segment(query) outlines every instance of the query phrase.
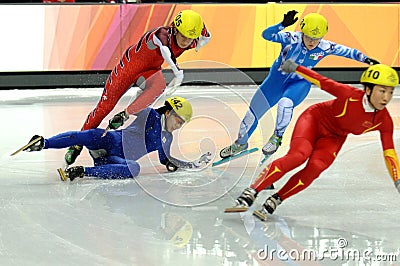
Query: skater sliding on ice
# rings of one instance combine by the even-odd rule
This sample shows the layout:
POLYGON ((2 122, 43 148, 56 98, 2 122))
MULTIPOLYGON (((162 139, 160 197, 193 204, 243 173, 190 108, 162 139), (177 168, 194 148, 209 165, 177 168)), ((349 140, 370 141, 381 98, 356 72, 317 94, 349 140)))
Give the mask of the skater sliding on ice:
POLYGON ((345 84, 339 83, 320 75, 314 71, 299 65, 291 60, 283 62, 281 69, 288 73, 295 73, 318 86, 323 90, 336 97, 336 99, 312 105, 301 114, 296 123, 291 140, 289 151, 286 155, 274 161, 262 171, 254 183, 243 191, 241 195, 236 199, 237 207, 229 208, 225 212, 246 211, 254 202, 259 192, 281 178, 288 172, 307 162, 304 168, 293 175, 289 180, 279 191, 268 198, 262 206, 261 210, 255 211, 254 214, 262 220, 266 219, 268 213, 272 214, 283 201, 305 189, 325 170, 332 164, 349 134, 359 135, 373 131, 379 131, 385 163, 396 188, 400 193, 400 170, 399 161, 394 148, 393 133, 394 124, 386 106, 391 101, 395 87, 399 84, 399 78, 397 72, 392 68, 383 64, 373 65, 363 72, 360 81, 364 86, 364 91, 345 84))
MULTIPOLYGON (((183 70, 179 69, 176 60, 182 53, 193 48, 197 51, 209 42, 211 35, 207 30, 200 15, 192 10, 183 10, 176 15, 171 25, 158 27, 145 33, 138 42, 138 43, 127 48, 119 62, 114 68, 108 77, 102 94, 100 100, 95 108, 89 113, 85 122, 81 130, 86 130, 98 127, 102 121, 113 109, 122 96, 133 86, 139 87, 138 95, 127 108, 114 116, 109 122, 107 129, 116 129, 123 125, 130 115, 134 115, 143 109, 149 106, 167 89, 166 93, 169 97, 182 82, 184 77, 183 70), (161 67, 164 61, 170 66, 174 75, 174 79, 167 86, 163 75, 161 67)), ((65 156, 65 161, 67 165, 73 164, 82 150, 82 146, 78 145, 70 146, 65 156)))
POLYGON ((282 22, 269 27, 263 31, 262 37, 268 41, 276 42, 281 44, 281 50, 279 56, 274 62, 267 77, 256 91, 252 98, 249 108, 244 117, 240 125, 237 139, 234 143, 220 151, 220 158, 226 158, 239 153, 248 148, 248 140, 256 128, 259 120, 269 109, 277 104, 277 113, 275 129, 273 134, 262 150, 265 157, 263 162, 277 150, 281 144, 283 135, 292 118, 293 109, 301 103, 308 94, 311 86, 310 82, 293 73, 284 73, 280 67, 283 61, 290 59, 294 60, 298 64, 308 68, 312 68, 326 56, 333 55, 344 57, 371 65, 379 62, 366 56, 358 50, 326 40, 322 39, 328 31, 328 22, 322 15, 315 13, 306 14, 300 23, 301 32, 281 32, 283 29, 296 23, 298 19, 296 16, 297 11, 293 10, 286 13, 283 18, 282 22))
POLYGON ((37 135, 34 136, 28 144, 21 149, 28 152, 35 151, 39 151, 43 149, 59 149, 75 145, 85 146, 89 151, 94 163, 94 167, 88 167, 78 166, 67 168, 66 170, 58 169, 61 178, 64 182, 68 177, 71 181, 78 177, 90 176, 102 179, 118 179, 133 178, 139 175, 140 170, 140 166, 137 160, 143 156, 153 151, 157 151, 159 156, 159 160, 161 164, 165 165, 168 171, 175 171, 179 168, 188 169, 194 169, 203 167, 209 163, 211 159, 211 153, 204 154, 197 160, 191 162, 178 159, 170 156, 170 148, 173 138, 172 132, 182 127, 183 124, 189 122, 192 116, 192 107, 188 100, 181 97, 172 97, 167 99, 162 107, 156 109, 146 108, 139 112, 135 120, 126 128, 122 130, 109 131, 103 138, 102 135, 105 130, 100 128, 81 131, 73 131, 62 133, 47 139, 37 135))

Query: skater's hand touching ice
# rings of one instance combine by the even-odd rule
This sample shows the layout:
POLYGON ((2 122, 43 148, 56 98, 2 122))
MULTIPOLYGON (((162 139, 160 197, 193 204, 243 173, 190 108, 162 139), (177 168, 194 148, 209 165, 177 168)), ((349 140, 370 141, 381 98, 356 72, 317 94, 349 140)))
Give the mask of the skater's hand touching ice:
POLYGON ((180 160, 176 158, 171 157, 166 160, 165 162, 161 162, 166 165, 166 167, 169 172, 173 172, 179 169, 191 170, 202 169, 206 167, 210 162, 212 158, 212 156, 211 152, 206 152, 208 153, 203 154, 200 158, 193 161, 186 161, 180 160))
POLYGON ((203 166, 206 166, 211 160, 211 154, 212 156, 211 152, 206 152, 208 153, 203 154, 200 158, 192 162, 194 167, 195 168, 199 168, 203 166))

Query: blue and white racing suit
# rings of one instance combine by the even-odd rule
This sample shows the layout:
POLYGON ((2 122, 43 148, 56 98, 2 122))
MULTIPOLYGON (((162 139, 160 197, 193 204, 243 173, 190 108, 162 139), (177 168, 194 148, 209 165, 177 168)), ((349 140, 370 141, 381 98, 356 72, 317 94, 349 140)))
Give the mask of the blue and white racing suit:
POLYGON ((312 84, 295 73, 286 74, 280 69, 281 63, 288 59, 292 59, 296 63, 311 69, 326 56, 333 55, 344 57, 362 62, 368 57, 358 50, 326 40, 322 39, 316 48, 308 51, 302 40, 302 32, 279 32, 285 28, 281 22, 264 30, 262 34, 263 38, 269 41, 277 42, 281 44, 281 50, 279 56, 274 62, 270 70, 269 74, 256 91, 252 98, 249 108, 241 123, 237 142, 241 144, 245 144, 256 128, 258 124, 258 120, 272 107, 278 103, 276 123, 274 134, 280 137, 282 136, 292 118, 293 108, 300 104, 308 94, 312 84))

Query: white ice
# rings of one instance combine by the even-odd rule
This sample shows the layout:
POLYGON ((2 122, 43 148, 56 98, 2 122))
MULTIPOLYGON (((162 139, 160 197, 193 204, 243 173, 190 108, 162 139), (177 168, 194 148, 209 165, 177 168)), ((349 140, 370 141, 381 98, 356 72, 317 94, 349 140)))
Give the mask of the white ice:
MULTIPOLYGON (((156 153, 141 159, 142 173, 136 180, 101 180, 86 178, 73 181, 61 182, 55 169, 62 167, 65 150, 48 150, 31 153, 22 152, 11 158, 11 153, 29 141, 34 134, 50 137, 61 132, 80 129, 87 115, 97 103, 102 89, 54 89, 50 90, 18 90, 0 91, 1 150, 0 158, 0 265, 309 265, 399 265, 400 232, 400 197, 385 167, 378 133, 372 133, 361 136, 350 136, 334 164, 307 189, 284 202, 266 222, 259 221, 250 213, 254 208, 258 208, 274 190, 263 190, 250 211, 240 214, 225 214, 224 209, 233 205, 235 199, 257 176, 262 168, 257 166, 262 154, 258 152, 223 165, 193 172, 185 171, 170 173, 158 163, 156 153), (302 253, 317 255, 312 259, 295 257, 302 253)), ((193 100, 194 120, 175 133, 173 152, 179 158, 194 159, 210 149, 218 160, 218 151, 236 138, 240 121, 254 92, 255 86, 188 86, 180 88, 175 94, 193 100)), ((299 114, 311 104, 330 99, 330 96, 313 87, 307 99, 297 108, 291 125, 284 138, 284 143, 273 158, 283 156, 287 150, 294 124, 299 114)), ((261 121, 259 127, 250 140, 250 146, 261 148, 272 133, 276 111, 274 107, 261 121)), ((400 152, 400 93, 396 92, 389 108, 395 124, 394 138, 397 151, 400 152)), ((89 166, 93 163, 85 150, 74 165, 89 166)), ((134 94, 134 89, 120 101, 113 114, 123 109, 134 94)), ((277 190, 288 180, 289 174, 275 184, 277 190)))

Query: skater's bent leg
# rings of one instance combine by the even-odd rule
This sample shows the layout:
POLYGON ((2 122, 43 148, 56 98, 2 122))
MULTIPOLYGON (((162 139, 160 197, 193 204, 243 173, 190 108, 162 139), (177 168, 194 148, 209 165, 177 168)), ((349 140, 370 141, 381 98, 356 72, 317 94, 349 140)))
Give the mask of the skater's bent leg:
POLYGON ((126 57, 123 57, 120 62, 116 65, 108 77, 103 91, 100 99, 95 109, 90 112, 81 130, 86 130, 98 127, 103 120, 114 108, 120 99, 126 92, 134 83, 137 78, 137 73, 135 66, 132 62, 135 61, 128 61, 126 57))
POLYGON ((311 86, 309 82, 304 80, 302 81, 298 81, 290 83, 287 85, 282 95, 282 98, 278 102, 276 122, 274 133, 275 136, 282 137, 285 131, 292 119, 293 111, 294 107, 300 104, 305 98, 308 94, 310 90, 311 86))
MULTIPOLYGON (((133 178, 137 176, 137 173, 131 172, 129 167, 127 165, 115 164, 108 164, 104 165, 91 167, 85 167, 85 176, 98 177, 96 178, 105 179, 124 179, 133 178)), ((139 166, 136 167, 139 168, 139 166)))
POLYGON ((156 71, 152 70, 145 73, 137 80, 142 80, 142 83, 138 86, 143 90, 138 97, 128 106, 126 110, 127 110, 128 114, 135 114, 149 106, 162 94, 166 87, 165 79, 161 71, 156 71))
POLYGON ((255 116, 255 115, 251 109, 249 109, 246 113, 240 124, 240 125, 237 142, 242 145, 246 143, 247 143, 249 138, 257 127, 258 123, 258 119, 255 116))
POLYGON ((327 169, 332 164, 336 157, 344 142, 345 138, 321 138, 315 145, 314 150, 311 155, 309 160, 304 168, 300 171, 291 177, 287 183, 277 192, 281 199, 284 200, 298 193, 308 187, 315 179, 319 177, 321 173, 327 169))
POLYGON ((136 161, 130 160, 126 160, 122 158, 115 156, 106 157, 106 162, 101 165, 97 165, 93 167, 85 167, 85 175, 99 178, 104 179, 125 179, 137 177, 140 172, 140 165, 136 161))
POLYGON ((241 122, 240 129, 238 136, 238 143, 242 144, 246 143, 257 127, 259 121, 268 110, 276 104, 282 95, 282 89, 280 85, 276 85, 275 79, 268 77, 264 81, 256 91, 251 100, 249 108, 245 116, 241 122))
POLYGON ((64 148, 76 145, 85 146, 89 149, 99 149, 102 145, 102 141, 106 141, 109 139, 105 138, 102 140, 101 136, 104 131, 103 129, 90 129, 92 130, 78 131, 71 131, 62 133, 45 140, 45 149, 57 149, 64 148))
POLYGON ((301 165, 307 160, 310 155, 312 151, 312 145, 307 139, 297 138, 292 140, 290 149, 286 155, 274 161, 263 170, 259 175, 255 182, 250 186, 258 192, 270 186, 277 181, 286 173, 301 165))
POLYGON ((276 124, 274 132, 275 136, 280 137, 282 137, 284 133, 292 118, 294 105, 292 100, 290 98, 284 97, 278 101, 276 124))
POLYGON ((81 130, 86 130, 94 128, 97 128, 103 120, 114 108, 119 100, 126 91, 125 89, 122 93, 113 93, 112 95, 106 96, 104 90, 100 100, 95 108, 89 113, 83 126, 81 130))
POLYGON ((282 98, 286 97, 287 98, 291 99, 293 102, 294 107, 298 106, 301 102, 302 103, 307 96, 311 88, 311 84, 308 81, 304 80, 300 80, 302 81, 298 81, 288 84, 284 92, 283 93, 282 98))

